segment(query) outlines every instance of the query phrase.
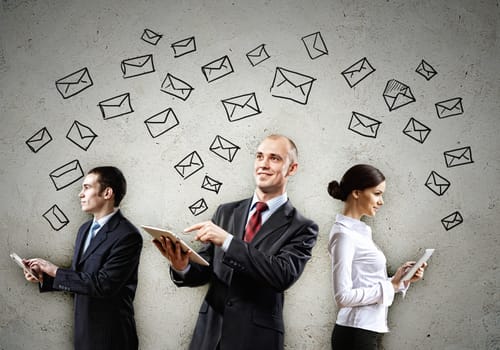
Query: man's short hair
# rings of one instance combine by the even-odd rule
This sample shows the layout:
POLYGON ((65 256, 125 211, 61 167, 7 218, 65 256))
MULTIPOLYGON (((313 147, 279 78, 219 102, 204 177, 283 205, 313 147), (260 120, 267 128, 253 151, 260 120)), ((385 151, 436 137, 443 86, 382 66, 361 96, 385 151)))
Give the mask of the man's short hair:
POLYGON ((123 174, 118 168, 111 166, 99 166, 101 167, 96 167, 90 170, 88 174, 97 174, 97 180, 100 186, 100 191, 101 193, 108 187, 112 188, 114 195, 114 206, 118 207, 121 201, 126 194, 127 184, 125 178, 123 174))

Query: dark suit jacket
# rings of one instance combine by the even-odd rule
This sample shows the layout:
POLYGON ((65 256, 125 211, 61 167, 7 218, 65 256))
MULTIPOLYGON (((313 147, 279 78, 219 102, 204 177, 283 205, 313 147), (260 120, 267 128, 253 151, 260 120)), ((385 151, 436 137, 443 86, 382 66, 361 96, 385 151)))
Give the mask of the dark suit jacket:
POLYGON ((138 280, 138 268, 142 243, 142 237, 135 226, 131 223, 118 211, 99 231, 83 255, 81 251, 92 221, 88 221, 80 227, 76 240, 75 249, 71 269, 59 268, 54 279, 45 274, 43 284, 40 288, 42 292, 56 290, 71 292, 75 294, 74 307, 74 341, 75 349, 82 350, 138 349, 138 341, 135 324, 133 302, 138 280))
POLYGON ((311 256, 311 252, 316 242, 318 227, 314 222, 304 217, 288 202, 279 208, 262 226, 250 244, 243 241, 243 235, 249 210, 251 199, 225 204, 219 207, 211 220, 234 236, 227 252, 213 245, 206 245, 199 253, 211 263, 209 267, 192 264, 187 274, 182 278, 171 269, 171 277, 178 286, 197 286, 207 283, 211 284, 201 308, 190 346, 191 350, 214 350, 219 345, 221 350, 250 350, 283 349, 284 327, 283 314, 284 292, 298 279, 311 256))

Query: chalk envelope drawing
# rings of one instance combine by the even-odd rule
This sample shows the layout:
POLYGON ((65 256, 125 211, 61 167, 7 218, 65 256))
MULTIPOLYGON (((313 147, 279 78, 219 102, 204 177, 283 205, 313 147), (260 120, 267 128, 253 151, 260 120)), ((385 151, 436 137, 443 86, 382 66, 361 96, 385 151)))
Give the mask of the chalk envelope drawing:
POLYGON ((468 146, 464 147, 446 151, 444 152, 444 156, 446 165, 449 168, 473 163, 471 148, 468 146))
POLYGON ((218 194, 222 185, 222 182, 219 181, 210 177, 207 175, 206 174, 203 180, 201 188, 206 190, 214 192, 218 194))
POLYGON ((404 134, 420 143, 424 143, 431 131, 431 129, 417 120, 411 117, 409 121, 403 130, 403 134, 404 134))
POLYGON ((93 82, 90 76, 89 70, 85 67, 58 80, 55 83, 57 89, 63 98, 66 99, 71 97, 79 93, 92 86, 93 82))
POLYGON ((301 38, 305 46, 309 56, 311 59, 315 59, 324 55, 328 55, 328 50, 320 32, 316 32, 305 36, 301 38))
POLYGON ((272 96, 279 98, 288 99, 301 104, 307 104, 313 83, 316 79, 312 77, 286 69, 281 67, 277 67, 275 73, 273 81, 270 89, 272 96))
POLYGON ((128 78, 135 77, 154 72, 155 70, 153 59, 153 54, 149 54, 132 58, 126 59, 121 62, 121 69, 123 74, 123 78, 128 78))
POLYGON ((234 72, 232 65, 228 56, 224 56, 215 60, 201 67, 202 72, 206 79, 209 83, 219 79, 229 74, 234 72))
POLYGON ((370 75, 375 72, 375 68, 370 64, 366 57, 364 57, 352 65, 341 72, 341 74, 347 82, 351 88, 355 86, 370 75))
POLYGON ((39 151, 45 146, 52 141, 52 138, 47 128, 43 127, 27 140, 25 142, 29 148, 32 152, 36 153, 39 151))
POLYGON ((194 88, 190 85, 184 81, 174 76, 168 73, 162 84, 160 90, 175 97, 179 98, 185 101, 190 95, 194 88))
POLYGON ((408 104, 416 101, 416 100, 411 91, 410 87, 405 84, 394 79, 388 81, 383 94, 384 99, 390 111, 392 111, 402 107, 408 104))
POLYGON ((416 69, 416 72, 422 76, 428 81, 434 77, 437 73, 437 71, 428 63, 423 59, 422 60, 416 69))
POLYGON ((438 117, 441 119, 459 115, 463 115, 464 111, 462 102, 462 98, 458 97, 435 103, 435 105, 438 117))
POLYGON ((265 47, 265 43, 260 45, 246 54, 246 56, 250 63, 254 67, 259 64, 270 58, 270 56, 267 51, 265 47))
POLYGON ((176 164, 174 168, 184 180, 188 178, 204 167, 204 164, 198 153, 195 151, 193 151, 176 164))
POLYGON ((250 93, 222 100, 221 101, 224 107, 229 121, 232 122, 253 116, 261 113, 256 97, 255 93, 250 93))
POLYGON ((98 105, 101 111, 104 120, 110 119, 118 117, 132 113, 134 111, 132 107, 129 93, 125 93, 99 102, 98 105))
POLYGON ((431 190, 434 193, 439 196, 441 196, 447 191, 451 184, 448 180, 434 171, 431 171, 431 172, 427 179, 425 183, 425 186, 431 190))
POLYGON ((179 125, 179 121, 172 108, 169 108, 160 112, 145 120, 146 126, 151 136, 155 138, 165 133, 178 125, 179 125))
POLYGON ((196 51, 196 43, 195 38, 194 36, 176 42, 171 44, 171 48, 173 49, 174 53, 174 57, 177 58, 182 56, 196 51))
POLYGON ((446 231, 450 230, 459 225, 463 223, 463 218, 461 214, 457 211, 455 211, 441 220, 442 224, 446 231))
POLYGON ((155 32, 149 29, 144 29, 143 33, 141 37, 142 40, 152 45, 156 46, 161 38, 162 38, 162 35, 155 32))
POLYGON ((382 122, 357 112, 353 112, 349 123, 348 130, 349 130, 354 132, 365 137, 376 138, 378 133, 379 128, 382 122))
POLYGON ((189 209, 194 216, 198 216, 199 215, 206 211, 208 208, 206 203, 204 199, 202 198, 200 199, 191 205, 190 204, 189 209))
POLYGON ((208 149, 215 154, 223 159, 227 160, 228 162, 232 162, 238 151, 240 147, 231 142, 219 135, 217 135, 208 149))
POLYGON ((83 178, 84 176, 81 166, 78 160, 73 160, 50 172, 49 176, 52 181, 54 185, 58 191, 65 188, 79 180, 83 178))
POLYGON ((97 136, 91 128, 75 120, 66 135, 66 138, 82 149, 86 151, 90 146, 97 136))
POLYGON ((46 211, 42 216, 46 219, 52 228, 56 231, 58 231, 65 227, 69 222, 69 220, 59 207, 56 205, 54 205, 46 211))

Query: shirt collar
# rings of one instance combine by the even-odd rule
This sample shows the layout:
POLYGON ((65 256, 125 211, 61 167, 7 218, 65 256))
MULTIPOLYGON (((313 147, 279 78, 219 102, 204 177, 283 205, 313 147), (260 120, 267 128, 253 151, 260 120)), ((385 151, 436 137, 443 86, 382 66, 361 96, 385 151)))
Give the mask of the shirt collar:
POLYGON ((95 223, 97 221, 99 224, 101 229, 109 220, 110 220, 112 216, 116 214, 119 209, 120 208, 114 208, 113 212, 103 217, 98 220, 93 219, 95 223))
MULTIPOLYGON (((268 204, 269 212, 273 212, 282 205, 288 201, 287 193, 286 192, 281 195, 274 198, 268 201, 266 201, 267 206, 268 204)), ((254 209, 256 203, 260 201, 256 193, 254 193, 251 204, 250 209, 250 211, 254 209)))
POLYGON ((372 231, 370 226, 359 220, 349 217, 345 216, 341 214, 337 214, 336 217, 336 222, 341 225, 353 231, 357 232, 361 234, 370 236, 371 238, 372 231))

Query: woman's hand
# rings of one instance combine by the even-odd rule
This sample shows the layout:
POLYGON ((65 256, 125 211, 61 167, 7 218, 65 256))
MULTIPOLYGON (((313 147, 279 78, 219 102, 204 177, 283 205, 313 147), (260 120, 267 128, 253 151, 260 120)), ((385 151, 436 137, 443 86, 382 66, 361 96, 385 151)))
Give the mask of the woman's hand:
MULTIPOLYGON (((415 261, 409 261, 400 266, 394 275, 391 281, 393 285, 395 291, 398 291, 400 288, 401 281, 403 277, 406 273, 415 263, 415 261)), ((420 266, 410 280, 404 281, 404 286, 407 287, 411 282, 415 282, 423 278, 425 268, 427 267, 427 263, 423 263, 421 267, 420 266)))

